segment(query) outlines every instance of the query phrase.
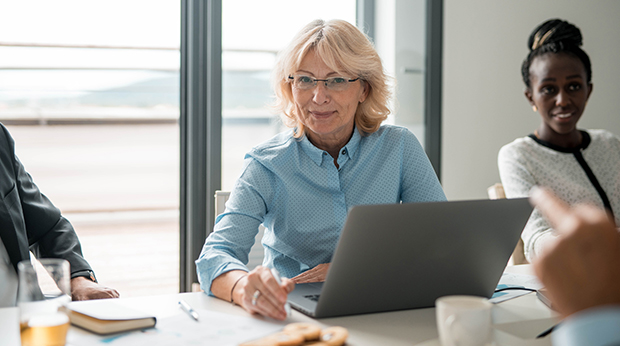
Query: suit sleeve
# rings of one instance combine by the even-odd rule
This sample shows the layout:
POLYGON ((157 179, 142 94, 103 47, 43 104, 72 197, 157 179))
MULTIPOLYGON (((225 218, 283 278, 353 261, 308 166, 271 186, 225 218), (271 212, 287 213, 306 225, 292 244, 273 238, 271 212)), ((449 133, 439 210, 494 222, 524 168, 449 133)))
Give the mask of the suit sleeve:
POLYGON ((22 211, 23 219, 30 248, 39 258, 60 258, 65 259, 70 263, 71 273, 92 269, 83 256, 80 243, 76 233, 69 221, 62 216, 60 210, 54 206, 46 196, 42 194, 15 154, 14 147, 14 142, 6 128, 2 127, 5 136, 3 145, 9 145, 9 151, 13 156, 13 171, 22 211))

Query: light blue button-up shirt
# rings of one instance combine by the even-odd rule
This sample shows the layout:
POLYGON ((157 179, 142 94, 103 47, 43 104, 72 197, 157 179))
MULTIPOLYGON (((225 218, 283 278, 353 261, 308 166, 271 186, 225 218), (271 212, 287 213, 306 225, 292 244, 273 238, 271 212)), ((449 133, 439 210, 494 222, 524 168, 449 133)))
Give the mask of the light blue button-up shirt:
POLYGON ((214 231, 208 236, 196 265, 202 289, 211 294, 210 287, 213 280, 223 273, 237 269, 247 271, 248 255, 261 223, 266 229, 262 241, 265 251, 264 266, 276 268, 282 276, 291 278, 322 263, 330 263, 349 209, 356 205, 441 201, 446 199, 436 175, 423 149, 413 134, 404 127, 384 125, 374 133, 363 137, 356 129, 351 139, 340 151, 337 160, 339 168, 334 165, 333 159, 327 152, 316 147, 304 136, 299 139, 294 138, 292 130, 280 134, 253 149, 246 155, 243 170, 231 193, 224 213, 217 217, 214 231))

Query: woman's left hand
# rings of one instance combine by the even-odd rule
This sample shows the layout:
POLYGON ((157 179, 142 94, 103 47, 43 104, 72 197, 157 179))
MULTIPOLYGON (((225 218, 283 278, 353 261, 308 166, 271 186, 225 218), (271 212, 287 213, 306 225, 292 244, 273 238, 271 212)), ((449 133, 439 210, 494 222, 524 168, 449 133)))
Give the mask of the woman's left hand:
POLYGON ((315 267, 296 276, 291 279, 296 284, 305 283, 320 282, 324 282, 329 268, 330 263, 324 263, 318 265, 315 267))

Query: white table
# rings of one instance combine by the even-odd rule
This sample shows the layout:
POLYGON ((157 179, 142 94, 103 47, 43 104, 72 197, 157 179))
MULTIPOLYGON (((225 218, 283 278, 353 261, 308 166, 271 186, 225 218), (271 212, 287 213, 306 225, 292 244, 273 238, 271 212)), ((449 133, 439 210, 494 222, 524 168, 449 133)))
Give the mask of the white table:
MULTIPOLYGON (((380 345, 396 346, 401 345, 439 345, 436 325, 434 308, 408 310, 315 320, 296 311, 293 312, 286 322, 317 322, 326 326, 342 326, 348 329, 350 333, 347 345, 351 346, 380 345)), ((533 337, 555 323, 556 314, 548 308, 533 293, 495 305, 493 309, 493 319, 496 327, 502 325, 515 327, 528 336, 533 337)), ((218 299, 210 297, 203 293, 183 293, 179 294, 119 299, 114 302, 155 315, 159 319, 179 314, 178 300, 183 299, 196 309, 204 309, 233 315, 248 316, 246 312, 239 307, 218 299)), ((502 334, 504 340, 510 339, 510 343, 500 343, 506 345, 550 345, 549 338, 534 340, 512 340, 510 336, 502 334)), ((515 273, 531 274, 529 266, 515 266, 506 270, 515 273)), ((85 331, 72 327, 69 333, 85 333, 85 331)))

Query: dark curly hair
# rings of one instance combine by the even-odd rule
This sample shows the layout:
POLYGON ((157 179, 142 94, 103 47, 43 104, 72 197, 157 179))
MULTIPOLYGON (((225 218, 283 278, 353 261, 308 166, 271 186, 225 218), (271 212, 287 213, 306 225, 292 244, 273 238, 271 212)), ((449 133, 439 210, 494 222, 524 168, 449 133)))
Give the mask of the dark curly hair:
POLYGON ((536 27, 528 39, 528 47, 530 51, 527 57, 523 61, 521 70, 523 80, 528 89, 530 88, 530 78, 529 71, 531 63, 536 57, 549 53, 566 53, 577 57, 583 64, 586 71, 587 83, 591 82, 592 73, 590 60, 587 54, 580 47, 582 44, 582 36, 580 30, 574 25, 566 21, 559 19, 550 19, 536 27))

